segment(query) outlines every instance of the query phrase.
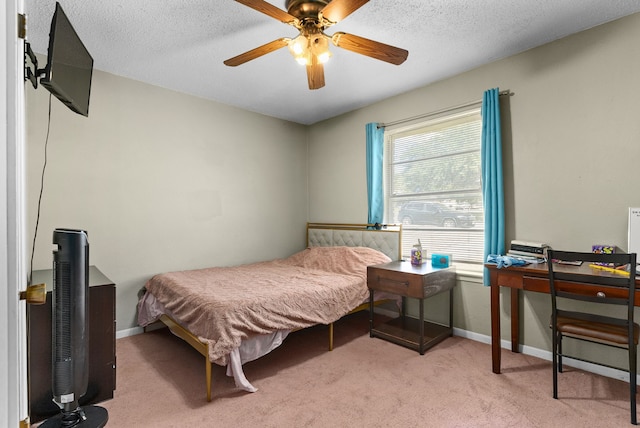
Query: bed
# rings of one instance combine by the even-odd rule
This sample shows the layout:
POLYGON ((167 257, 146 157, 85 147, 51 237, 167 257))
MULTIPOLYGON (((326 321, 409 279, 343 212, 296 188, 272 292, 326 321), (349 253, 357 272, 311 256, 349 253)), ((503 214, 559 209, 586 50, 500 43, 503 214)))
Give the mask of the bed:
MULTIPOLYGON (((254 360, 280 346, 290 332, 322 323, 329 326, 328 349, 333 350, 333 323, 345 315, 359 310, 368 309, 368 290, 366 284, 366 266, 400 259, 402 225, 372 227, 364 224, 307 223, 307 245, 305 249, 287 258, 228 267, 219 267, 158 274, 147 281, 144 293, 138 304, 138 323, 144 327, 159 321, 166 325, 173 333, 187 342, 205 357, 205 369, 207 401, 211 401, 211 363, 227 366, 227 375, 233 376, 237 387, 250 392, 258 391, 244 376, 242 364, 254 360)), ((375 293, 380 300, 396 297, 375 293)))

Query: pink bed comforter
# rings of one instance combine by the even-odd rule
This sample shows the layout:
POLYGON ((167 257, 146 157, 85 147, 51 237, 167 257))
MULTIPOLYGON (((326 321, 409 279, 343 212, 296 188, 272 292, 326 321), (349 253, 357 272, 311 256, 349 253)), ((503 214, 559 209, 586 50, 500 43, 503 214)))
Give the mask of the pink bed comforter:
POLYGON ((280 330, 289 330, 334 322, 365 301, 368 295, 366 283, 366 266, 391 261, 386 255, 370 248, 360 247, 311 247, 288 258, 231 267, 219 267, 159 274, 147 281, 146 288, 183 325, 209 345, 209 360, 217 364, 227 365, 229 353, 239 346, 243 339, 259 334, 265 334, 280 330))

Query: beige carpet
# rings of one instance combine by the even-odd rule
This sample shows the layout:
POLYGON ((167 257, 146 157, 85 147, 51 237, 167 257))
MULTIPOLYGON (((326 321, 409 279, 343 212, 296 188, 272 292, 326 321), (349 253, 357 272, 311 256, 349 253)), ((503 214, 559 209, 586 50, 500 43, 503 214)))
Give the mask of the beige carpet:
POLYGON ((502 360, 503 374, 497 376, 491 372, 490 346, 458 337, 449 338, 421 356, 416 352, 368 335, 368 314, 359 312, 336 323, 334 352, 327 352, 327 327, 320 326, 290 334, 282 346, 263 358, 245 365, 245 376, 260 390, 255 393, 239 392, 220 366, 214 366, 213 402, 206 402, 203 357, 165 329, 117 340, 117 386, 114 399, 100 404, 109 410, 109 427, 473 427, 629 427, 628 384, 569 368, 560 376, 559 401, 552 398, 551 363, 536 358, 504 351, 502 360))

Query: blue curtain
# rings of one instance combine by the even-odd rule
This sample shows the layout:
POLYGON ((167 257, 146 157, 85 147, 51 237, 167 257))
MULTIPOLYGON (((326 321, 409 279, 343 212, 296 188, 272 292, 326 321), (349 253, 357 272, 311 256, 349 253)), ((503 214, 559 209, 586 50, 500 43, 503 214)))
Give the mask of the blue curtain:
POLYGON ((384 203, 383 186, 383 166, 384 128, 378 128, 378 123, 368 123, 366 126, 366 163, 367 185, 368 207, 368 224, 382 224, 383 220, 384 203))
MULTIPOLYGON (((504 203, 502 160, 501 127, 499 99, 499 90, 496 88, 485 91, 483 96, 482 109, 482 130, 481 153, 482 182, 483 200, 485 221, 484 262, 489 254, 505 254, 505 236, 504 203)), ((488 270, 484 268, 484 285, 489 285, 489 277, 488 270)))

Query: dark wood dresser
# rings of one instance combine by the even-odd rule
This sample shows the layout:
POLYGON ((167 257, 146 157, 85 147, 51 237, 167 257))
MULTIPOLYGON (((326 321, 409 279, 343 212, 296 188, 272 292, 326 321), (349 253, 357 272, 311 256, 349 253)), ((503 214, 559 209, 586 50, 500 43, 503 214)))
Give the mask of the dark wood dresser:
POLYGON ((426 263, 416 266, 411 265, 409 261, 396 261, 367 267, 367 284, 370 291, 370 336, 381 338, 418 351, 422 355, 430 348, 453 334, 453 289, 456 284, 456 275, 453 267, 445 268, 434 268, 426 263), (374 324, 374 291, 382 291, 402 296, 402 311, 401 316, 380 324, 374 324), (448 325, 442 325, 424 320, 424 300, 429 297, 449 291, 449 316, 448 325), (417 320, 406 315, 405 298, 414 298, 419 300, 419 316, 417 320))
MULTIPOLYGON (((91 265, 89 275, 89 371, 87 392, 80 400, 81 405, 93 404, 113 398, 115 387, 116 366, 115 347, 115 284, 96 267, 91 265)), ((29 412, 31 424, 46 419, 60 412, 59 408, 52 400, 52 364, 51 360, 52 348, 52 312, 51 308, 53 280, 52 270, 33 271, 32 284, 46 283, 47 295, 45 305, 27 305, 27 342, 28 364, 29 412)))

